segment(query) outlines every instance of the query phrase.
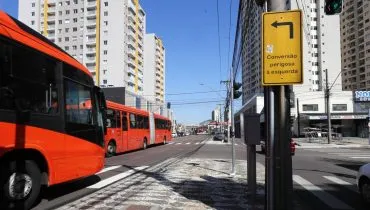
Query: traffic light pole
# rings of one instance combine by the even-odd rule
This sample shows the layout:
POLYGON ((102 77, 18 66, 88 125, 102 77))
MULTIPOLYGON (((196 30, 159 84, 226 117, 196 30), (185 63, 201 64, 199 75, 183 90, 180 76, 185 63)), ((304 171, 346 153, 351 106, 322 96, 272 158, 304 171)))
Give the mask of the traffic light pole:
POLYGON ((234 143, 235 137, 235 127, 233 109, 234 91, 234 75, 232 69, 231 71, 230 88, 230 105, 231 121, 231 134, 232 152, 232 167, 231 174, 229 175, 233 176, 236 174, 235 167, 235 147, 234 143))
MULTIPOLYGON (((267 142, 266 167, 267 171, 266 188, 266 210, 273 210, 277 209, 292 210, 292 161, 290 151, 290 141, 291 135, 289 119, 290 117, 290 88, 287 84, 286 85, 278 86, 267 87, 265 91, 267 98, 265 101, 267 102, 265 110, 267 114, 266 118, 267 138, 267 142)), ((287 0, 267 0, 267 11, 283 11, 291 9, 287 7, 287 0)))

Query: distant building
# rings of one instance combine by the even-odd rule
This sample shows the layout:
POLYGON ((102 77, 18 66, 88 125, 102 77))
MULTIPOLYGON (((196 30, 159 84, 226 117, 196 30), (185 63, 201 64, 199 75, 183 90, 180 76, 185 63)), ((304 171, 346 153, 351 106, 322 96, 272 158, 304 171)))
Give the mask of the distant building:
POLYGON ((165 49, 162 40, 154 34, 145 34, 144 45, 144 61, 145 59, 144 68, 144 82, 145 86, 144 90, 144 94, 147 99, 154 102, 162 104, 165 102, 165 49))
POLYGON ((370 1, 363 1, 343 0, 343 10, 340 16, 341 51, 342 55, 341 61, 343 68, 342 81, 344 90, 370 90, 370 30, 370 1))
POLYGON ((221 122, 221 118, 220 120, 221 115, 220 108, 218 107, 212 111, 212 121, 221 122))
POLYGON ((106 1, 98 0, 70 0, 66 1, 50 0, 19 0, 19 8, 18 12, 20 20, 58 45, 68 53, 86 66, 93 75, 96 83, 102 87, 125 87, 129 91, 139 95, 143 94, 144 52, 144 37, 146 24, 145 13, 137 0, 106 1))

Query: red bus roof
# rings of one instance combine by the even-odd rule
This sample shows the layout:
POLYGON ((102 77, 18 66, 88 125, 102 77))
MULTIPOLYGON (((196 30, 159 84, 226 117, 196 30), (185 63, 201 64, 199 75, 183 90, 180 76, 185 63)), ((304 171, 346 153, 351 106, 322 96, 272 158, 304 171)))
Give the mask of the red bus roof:
POLYGON ((122 111, 126 111, 132 113, 139 114, 147 116, 149 115, 149 112, 147 111, 142 110, 131 107, 129 107, 125 105, 117 103, 110 101, 107 100, 106 103, 107 103, 107 107, 113 109, 121 110, 122 111))
POLYGON ((88 69, 80 63, 59 47, 40 34, 24 24, 0 10, 0 35, 7 37, 25 45, 35 49, 57 59, 77 68, 81 70, 90 76, 92 76, 88 69))
POLYGON ((161 115, 155 114, 154 115, 155 120, 156 119, 160 119, 170 121, 170 119, 161 115))

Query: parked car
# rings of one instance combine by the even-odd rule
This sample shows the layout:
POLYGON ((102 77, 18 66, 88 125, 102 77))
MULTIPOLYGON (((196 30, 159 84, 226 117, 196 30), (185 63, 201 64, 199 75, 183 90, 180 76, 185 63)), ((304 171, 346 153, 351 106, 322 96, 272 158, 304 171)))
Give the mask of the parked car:
MULTIPOLYGON (((291 155, 295 155, 296 145, 298 145, 292 138, 290 142, 290 147, 291 155)), ((265 140, 261 140, 260 142, 261 150, 262 153, 266 153, 266 144, 265 140)))
POLYGON ((175 132, 173 132, 172 135, 172 137, 177 137, 177 133, 175 132))
POLYGON ((218 132, 214 135, 213 140, 221 140, 221 141, 225 139, 225 134, 221 132, 218 132))
POLYGON ((368 205, 370 205, 370 163, 369 163, 360 167, 357 177, 357 183, 358 189, 364 202, 368 205))

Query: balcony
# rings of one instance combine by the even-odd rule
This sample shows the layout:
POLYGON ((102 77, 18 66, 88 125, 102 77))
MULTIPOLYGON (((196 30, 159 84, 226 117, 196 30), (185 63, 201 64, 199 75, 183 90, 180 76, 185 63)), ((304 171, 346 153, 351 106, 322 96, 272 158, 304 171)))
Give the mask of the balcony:
POLYGON ((127 72, 133 74, 134 76, 135 72, 135 69, 133 67, 129 66, 127 72))
POLYGON ((92 39, 87 39, 86 44, 90 46, 95 46, 96 44, 96 39, 94 38, 92 39))
POLYGON ((87 27, 90 27, 95 26, 96 28, 96 19, 94 20, 88 20, 86 24, 87 27))
POLYGON ((96 29, 87 29, 86 31, 88 35, 95 34, 96 34, 96 29))
POLYGON ((88 1, 86 5, 87 5, 87 8, 92 8, 93 7, 97 8, 96 7, 97 2, 94 0, 92 1, 88 1))

